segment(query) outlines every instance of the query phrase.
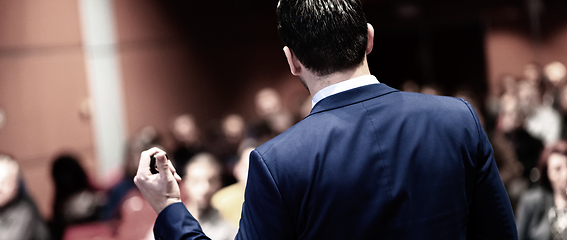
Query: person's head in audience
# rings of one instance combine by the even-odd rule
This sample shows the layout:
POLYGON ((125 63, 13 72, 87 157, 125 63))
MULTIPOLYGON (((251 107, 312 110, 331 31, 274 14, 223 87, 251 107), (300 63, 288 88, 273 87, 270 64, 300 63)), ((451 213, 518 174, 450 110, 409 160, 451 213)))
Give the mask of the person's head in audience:
POLYGON ((562 113, 563 115, 567 115, 567 85, 561 85, 558 91, 557 104, 557 108, 561 114, 562 113))
POLYGON ((537 63, 533 62, 529 63, 527 63, 524 67, 524 80, 536 85, 542 84, 541 83, 543 76, 543 70, 541 66, 537 63))
POLYGON ((73 153, 67 152, 56 155, 52 163, 51 176, 53 180, 55 189, 55 196, 52 207, 52 217, 50 226, 52 235, 55 239, 61 238, 64 234, 66 228, 74 224, 84 223, 98 219, 99 215, 99 208, 105 200, 101 196, 97 195, 94 187, 89 180, 88 175, 81 164, 79 156, 73 153))
POLYGON ((500 108, 496 128, 504 133, 508 133, 513 131, 523 126, 523 123, 525 118, 523 113, 520 109, 516 95, 506 94, 501 97, 500 102, 500 108))
POLYGON ((421 93, 425 94, 434 95, 441 95, 445 94, 442 92, 444 92, 441 86, 437 84, 433 83, 429 83, 422 86, 421 91, 421 93))
POLYGON ((243 137, 245 132, 245 127, 246 127, 244 119, 239 115, 237 114, 231 114, 227 116, 222 120, 222 126, 221 126, 223 134, 228 142, 232 144, 239 144, 243 137))
POLYGON ((563 199, 567 199, 567 141, 559 141, 544 150, 541 155, 538 164, 538 168, 540 175, 540 181, 543 187, 554 193, 555 196, 560 196, 565 198, 563 199))
POLYGON ((200 132, 195 119, 192 115, 188 114, 183 114, 176 117, 173 121, 171 127, 171 131, 173 135, 175 140, 180 144, 185 146, 189 146, 196 145, 200 143, 200 132))
POLYGON ((253 150, 263 143, 256 140, 257 139, 248 138, 243 141, 239 148, 238 153, 238 159, 233 170, 233 174, 237 180, 237 182, 246 185, 248 175, 249 163, 250 155, 253 150))
POLYGON ((17 163, 9 156, 0 154, 0 208, 4 206, 17 197, 19 189, 19 183, 18 179, 19 173, 19 168, 17 163))
POLYGON ((44 240, 51 239, 51 235, 42 217, 39 212, 35 203, 26 191, 18 163, 14 158, 6 154, 0 153, 0 239, 4 240, 14 240, 25 239, 44 240))
POLYGON ((276 113, 282 111, 282 106, 281 99, 279 93, 275 89, 271 88, 264 88, 257 92, 255 98, 256 114, 261 118, 265 118, 265 117, 276 113))
POLYGON ((269 127, 273 133, 277 135, 278 134, 282 133, 288 129, 294 124, 292 116, 289 113, 285 112, 278 112, 267 116, 266 120, 269 127))
POLYGON ((411 80, 406 80, 402 85, 401 90, 407 92, 420 92, 420 88, 418 84, 415 81, 411 80))
POLYGON ((233 173, 238 182, 244 185, 246 185, 248 173, 249 161, 250 153, 255 149, 252 147, 245 147, 240 151, 239 158, 233 170, 233 173))
POLYGON ((527 81, 521 81, 518 83, 517 90, 518 104, 521 110, 528 116, 532 114, 536 108, 540 106, 542 101, 542 94, 541 90, 538 86, 531 82, 527 81))
POLYGON ((163 146, 161 146, 161 137, 156 128, 152 126, 145 126, 135 133, 128 141, 126 148, 124 168, 124 172, 125 178, 132 179, 136 174, 139 163, 139 158, 141 152, 156 146, 163 149, 163 146))
POLYGON ((57 156, 54 160, 52 164, 52 178, 54 182, 55 186, 56 194, 56 198, 64 198, 68 197, 73 194, 77 193, 90 187, 88 178, 87 174, 81 165, 80 165, 78 157, 72 154, 64 153, 57 156))
POLYGON ((222 166, 212 154, 208 153, 201 153, 192 157, 185 167, 185 174, 183 178, 183 187, 186 193, 187 198, 185 204, 191 213, 197 213, 197 219, 199 214, 204 212, 211 208, 211 199, 214 193, 222 187, 222 177, 221 179, 222 166))
POLYGON ((286 130, 294 124, 294 120, 292 115, 286 110, 283 107, 281 98, 279 94, 275 89, 271 88, 264 88, 257 92, 255 99, 255 106, 257 115, 261 121, 262 127, 267 127, 267 132, 268 138, 272 138, 286 130))
POLYGON ((516 95, 517 93, 517 87, 518 81, 516 77, 512 75, 508 74, 505 74, 500 77, 500 88, 501 86, 500 93, 497 95, 506 95, 504 94, 516 95))
POLYGON ((555 87, 557 87, 564 83, 565 78, 567 74, 567 70, 565 66, 565 65, 560 62, 556 61, 555 61, 548 64, 544 67, 544 73, 548 81, 555 87))

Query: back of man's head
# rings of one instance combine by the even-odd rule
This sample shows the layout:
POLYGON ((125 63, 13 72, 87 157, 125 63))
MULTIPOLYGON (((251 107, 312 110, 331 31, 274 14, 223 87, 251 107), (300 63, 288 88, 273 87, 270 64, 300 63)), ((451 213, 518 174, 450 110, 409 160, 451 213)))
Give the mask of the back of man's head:
POLYGON ((364 60, 367 41, 367 23, 359 0, 280 0, 277 7, 278 29, 284 44, 290 48, 304 66, 318 75, 326 75, 358 66, 364 60))

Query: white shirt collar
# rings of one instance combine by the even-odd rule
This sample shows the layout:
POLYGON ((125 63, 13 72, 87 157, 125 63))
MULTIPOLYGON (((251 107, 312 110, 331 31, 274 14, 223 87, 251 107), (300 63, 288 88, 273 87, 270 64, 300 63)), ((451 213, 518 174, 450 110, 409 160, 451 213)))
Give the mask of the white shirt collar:
POLYGON ((312 99, 312 108, 317 103, 323 99, 332 95, 349 90, 360 87, 372 84, 378 84, 380 83, 375 76, 371 75, 367 75, 359 77, 340 82, 326 87, 317 92, 312 99))

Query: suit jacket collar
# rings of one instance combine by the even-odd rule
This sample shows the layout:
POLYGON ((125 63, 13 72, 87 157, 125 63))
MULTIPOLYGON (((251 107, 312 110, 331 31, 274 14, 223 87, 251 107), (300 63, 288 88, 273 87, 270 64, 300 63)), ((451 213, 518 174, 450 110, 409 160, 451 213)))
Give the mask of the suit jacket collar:
POLYGON ((356 88, 327 97, 323 99, 316 104, 311 111, 310 115, 329 110, 339 108, 344 106, 349 105, 363 101, 373 98, 379 97, 399 90, 390 87, 383 83, 378 84, 373 84, 356 88))

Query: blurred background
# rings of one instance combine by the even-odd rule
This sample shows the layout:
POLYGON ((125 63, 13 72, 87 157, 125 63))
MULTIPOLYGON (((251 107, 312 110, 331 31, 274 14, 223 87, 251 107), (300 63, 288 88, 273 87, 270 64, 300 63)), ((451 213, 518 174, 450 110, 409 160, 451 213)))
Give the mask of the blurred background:
MULTIPOLYGON (((304 104, 309 95, 299 81, 290 75, 276 27, 275 0, 160 1, 154 0, 0 0, 0 152, 13 156, 20 166, 27 191, 35 201, 43 218, 52 219, 55 189, 51 174, 53 159, 63 152, 74 152, 92 183, 100 189, 110 189, 127 162, 127 143, 144 129, 151 127, 154 134, 159 136, 159 145, 172 150, 176 143, 171 124, 178 115, 189 114, 199 130, 203 147, 215 148, 223 120, 232 114, 240 117, 247 126, 262 117, 257 105, 257 93, 266 88, 275 90, 282 108, 289 112, 293 123, 305 115, 304 104)), ((505 78, 510 76, 518 81, 526 77, 530 68, 536 68, 536 74, 544 75, 545 66, 552 62, 567 63, 567 2, 560 0, 466 0, 457 1, 437 0, 362 0, 367 19, 376 28, 374 50, 369 56, 370 71, 382 82, 399 89, 449 95, 466 92, 476 103, 477 112, 484 113, 487 132, 497 128, 498 107, 490 105, 506 91, 505 78)))

